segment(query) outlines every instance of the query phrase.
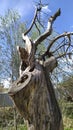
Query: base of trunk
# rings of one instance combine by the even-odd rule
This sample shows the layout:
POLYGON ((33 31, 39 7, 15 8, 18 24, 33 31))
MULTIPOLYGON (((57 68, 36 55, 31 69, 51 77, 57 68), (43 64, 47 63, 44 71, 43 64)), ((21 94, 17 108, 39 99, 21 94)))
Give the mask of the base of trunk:
POLYGON ((59 130, 63 130, 62 119, 59 107, 56 99, 55 96, 53 87, 48 74, 46 70, 40 64, 36 63, 34 70, 31 72, 30 73, 27 68, 27 71, 27 72, 22 75, 17 81, 15 81, 9 91, 9 94, 12 98, 17 108, 21 114, 25 119, 26 120, 28 120, 29 124, 33 124, 32 125, 30 128, 27 122, 27 126, 29 127, 29 130, 59 130))

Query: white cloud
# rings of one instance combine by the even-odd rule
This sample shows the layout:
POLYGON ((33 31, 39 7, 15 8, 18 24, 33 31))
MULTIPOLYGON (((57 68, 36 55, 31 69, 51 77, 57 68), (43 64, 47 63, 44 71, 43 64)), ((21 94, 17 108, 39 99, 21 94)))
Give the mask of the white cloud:
POLYGON ((10 84, 11 78, 7 78, 9 79, 4 79, 1 81, 6 89, 7 88, 11 85, 10 84))
POLYGON ((42 7, 42 11, 47 12, 51 13, 50 12, 52 11, 48 8, 48 5, 42 7))

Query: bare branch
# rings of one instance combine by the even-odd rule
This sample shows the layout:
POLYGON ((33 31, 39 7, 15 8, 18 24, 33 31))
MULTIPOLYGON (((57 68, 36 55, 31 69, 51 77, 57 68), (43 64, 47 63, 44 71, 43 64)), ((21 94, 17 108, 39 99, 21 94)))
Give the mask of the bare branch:
POLYGON ((46 52, 44 53, 47 54, 54 43, 55 42, 59 39, 66 36, 68 37, 69 35, 73 35, 73 32, 64 32, 64 33, 54 38, 50 43, 48 47, 46 52))
MULTIPOLYGON (((56 52, 60 49, 65 46, 67 46, 67 44, 63 44, 61 45, 60 45, 57 47, 56 48, 52 53, 55 53, 56 52)), ((61 42, 62 43, 64 40, 61 42)))
POLYGON ((37 8, 36 8, 35 12, 34 17, 30 26, 28 29, 24 34, 25 35, 30 32, 30 31, 35 23, 35 21, 37 17, 38 12, 41 11, 41 7, 37 8))
POLYGON ((38 18, 37 16, 37 20, 41 27, 44 28, 43 24, 42 24, 38 18))
POLYGON ((71 45, 71 39, 70 34, 67 36, 69 40, 67 50, 66 48, 66 52, 67 52, 71 45))
POLYGON ((73 53, 64 53, 60 55, 55 58, 58 59, 67 55, 70 56, 73 54, 73 53))
POLYGON ((52 25, 54 21, 55 21, 58 16, 60 16, 61 12, 59 8, 58 10, 54 15, 49 18, 48 24, 49 26, 47 30, 34 41, 35 45, 37 46, 39 44, 49 36, 51 35, 52 31, 52 25))
POLYGON ((41 33, 39 28, 38 27, 36 23, 35 22, 35 26, 39 33, 40 34, 41 33))

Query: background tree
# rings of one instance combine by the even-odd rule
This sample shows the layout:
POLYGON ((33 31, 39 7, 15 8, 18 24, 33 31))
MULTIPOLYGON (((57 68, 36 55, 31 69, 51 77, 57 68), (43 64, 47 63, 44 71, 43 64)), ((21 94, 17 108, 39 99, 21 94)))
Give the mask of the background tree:
POLYGON ((19 74, 19 59, 18 54, 16 48, 16 46, 21 44, 22 43, 23 45, 23 42, 20 34, 25 30, 25 26, 24 23, 20 22, 20 16, 17 11, 13 10, 15 11, 11 10, 8 10, 5 14, 4 16, 0 16, 0 49, 1 47, 0 52, 0 68, 1 66, 0 73, 0 78, 2 79, 6 78, 5 79, 11 78, 12 81, 16 80, 19 74))
POLYGON ((73 77, 68 77, 70 78, 66 77, 61 83, 57 84, 56 93, 59 103, 60 107, 62 112, 64 125, 65 129, 73 129, 73 82, 72 84, 73 80, 73 77))

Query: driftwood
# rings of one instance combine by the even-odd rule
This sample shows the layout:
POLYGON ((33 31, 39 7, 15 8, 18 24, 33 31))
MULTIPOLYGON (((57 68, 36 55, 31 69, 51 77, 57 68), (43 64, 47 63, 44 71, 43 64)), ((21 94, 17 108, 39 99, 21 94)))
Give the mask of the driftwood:
MULTIPOLYGON (((49 22, 49 26, 48 30, 44 31, 46 32, 44 33, 35 40, 33 41, 26 35, 31 29, 34 23, 37 16, 36 13, 32 24, 28 30, 22 36, 22 37, 26 44, 26 48, 23 50, 26 50, 27 54, 27 66, 25 66, 26 60, 24 53, 23 56, 20 55, 24 68, 22 70, 22 74, 21 72, 20 76, 17 81, 14 82, 10 88, 8 93, 12 98, 17 108, 21 114, 25 119, 27 122, 27 124, 28 130, 63 130, 63 126, 61 113, 56 99, 54 91, 53 86, 50 79, 49 73, 53 71, 57 66, 57 58, 55 58, 49 51, 50 47, 52 43, 48 46, 48 49, 41 57, 45 56, 50 55, 48 57, 48 59, 44 61, 42 57, 42 60, 36 60, 35 55, 37 49, 37 45, 39 44, 49 36, 51 35, 52 31, 52 25, 53 23, 60 14, 60 8, 54 15, 50 17, 49 22)), ((40 11, 42 9, 37 9, 36 12, 40 11)), ((22 52, 23 51, 19 52, 22 53, 22 52)))

